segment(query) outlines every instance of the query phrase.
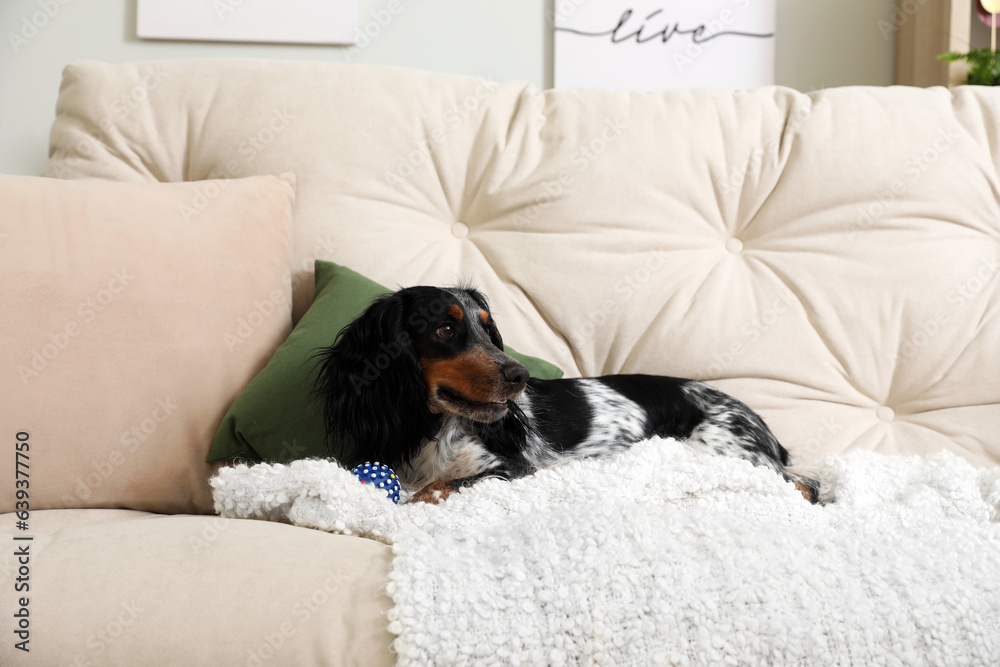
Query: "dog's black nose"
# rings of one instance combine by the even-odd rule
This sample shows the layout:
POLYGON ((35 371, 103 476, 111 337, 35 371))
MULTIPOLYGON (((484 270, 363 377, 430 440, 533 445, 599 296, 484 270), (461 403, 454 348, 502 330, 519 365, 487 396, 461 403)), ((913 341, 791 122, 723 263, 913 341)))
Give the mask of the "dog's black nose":
POLYGON ((512 384, 519 385, 525 385, 529 377, 529 372, 519 363, 514 362, 506 364, 502 367, 502 372, 506 381, 512 384))

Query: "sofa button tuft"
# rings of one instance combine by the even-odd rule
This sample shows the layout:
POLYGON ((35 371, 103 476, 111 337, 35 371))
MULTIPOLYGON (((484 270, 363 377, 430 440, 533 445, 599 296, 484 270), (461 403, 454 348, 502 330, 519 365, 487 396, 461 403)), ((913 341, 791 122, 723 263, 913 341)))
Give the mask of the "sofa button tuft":
POLYGON ((451 230, 452 234, 457 238, 463 239, 467 237, 469 233, 469 227, 464 223, 460 222, 456 222, 452 225, 451 230))
POLYGON ((893 420, 895 417, 894 411, 891 407, 884 405, 878 407, 876 411, 876 415, 878 419, 884 422, 888 422, 893 420))
POLYGON ((727 250, 731 253, 736 254, 740 253, 743 249, 743 243, 740 239, 735 237, 732 237, 726 240, 725 246, 727 250))

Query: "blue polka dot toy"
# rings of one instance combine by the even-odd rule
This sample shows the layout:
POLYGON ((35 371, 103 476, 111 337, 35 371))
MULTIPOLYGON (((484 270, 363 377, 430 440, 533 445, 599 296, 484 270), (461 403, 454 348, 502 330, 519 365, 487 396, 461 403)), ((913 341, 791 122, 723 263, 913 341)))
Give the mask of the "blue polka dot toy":
POLYGON ((387 466, 376 461, 375 463, 367 462, 352 469, 352 473, 356 475, 362 484, 371 484, 383 490, 387 493, 387 497, 397 504, 399 503, 400 487, 399 480, 392 469, 387 466))

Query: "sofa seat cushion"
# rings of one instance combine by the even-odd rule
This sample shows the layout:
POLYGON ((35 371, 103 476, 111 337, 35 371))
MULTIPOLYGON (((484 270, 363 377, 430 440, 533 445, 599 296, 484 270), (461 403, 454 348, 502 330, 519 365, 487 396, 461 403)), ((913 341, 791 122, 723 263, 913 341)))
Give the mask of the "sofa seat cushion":
MULTIPOLYGON (((30 656, 32 664, 130 664, 227 665, 262 664, 337 665, 344 664, 389 665, 393 663, 385 614, 392 604, 383 590, 392 558, 389 546, 361 538, 338 536, 277 523, 224 519, 219 517, 139 515, 129 519, 112 510, 87 510, 45 518, 46 512, 34 512, 31 520, 42 528, 75 521, 48 534, 35 533, 32 541, 6 542, 29 548, 30 591, 17 592, 12 584, 0 588, 0 608, 19 610, 18 597, 30 595, 30 656)), ((9 638, 0 644, 0 664, 19 664, 14 658, 21 655, 9 638)), ((19 566, 11 548, 0 555, 0 572, 16 572, 19 566)), ((0 515, 2 530, 13 530, 14 515, 0 515)))

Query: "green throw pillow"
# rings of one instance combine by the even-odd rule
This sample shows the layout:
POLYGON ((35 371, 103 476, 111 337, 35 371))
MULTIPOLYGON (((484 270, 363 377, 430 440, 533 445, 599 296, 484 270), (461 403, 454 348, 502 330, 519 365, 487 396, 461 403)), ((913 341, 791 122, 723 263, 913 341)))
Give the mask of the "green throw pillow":
MULTIPOLYGON (((372 301, 390 290, 345 267, 318 259, 315 264, 316 289, 312 304, 288 338, 277 350, 267 365, 243 391, 228 411, 214 439, 207 457, 208 461, 240 459, 251 461, 285 462, 304 458, 333 456, 349 467, 364 461, 345 460, 350 448, 339 442, 331 443, 332 450, 326 447, 322 404, 311 396, 315 373, 315 354, 318 349, 331 345, 338 332, 360 315, 372 301)), ((548 362, 521 354, 505 346, 505 351, 524 365, 534 378, 551 379, 562 377, 562 371, 548 362)))

